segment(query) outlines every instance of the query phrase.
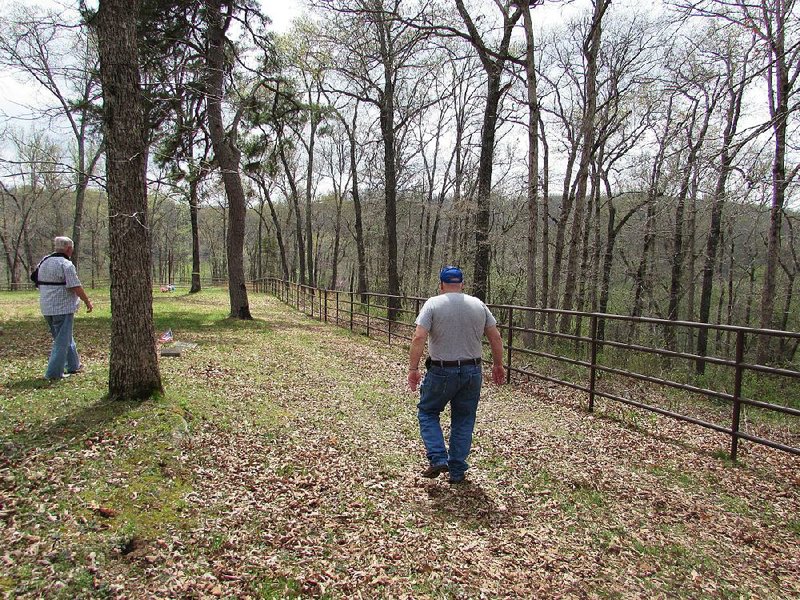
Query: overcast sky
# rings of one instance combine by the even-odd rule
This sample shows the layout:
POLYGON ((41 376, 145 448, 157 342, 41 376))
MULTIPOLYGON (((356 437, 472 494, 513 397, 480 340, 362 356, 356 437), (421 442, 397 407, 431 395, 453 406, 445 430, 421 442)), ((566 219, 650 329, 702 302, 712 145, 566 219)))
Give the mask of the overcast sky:
MULTIPOLYGON (((24 116, 31 112, 29 107, 52 105, 54 99, 47 95, 42 93, 39 87, 25 80, 22 76, 6 73, 0 73, 0 131, 7 125, 18 128, 27 128, 24 116)), ((275 31, 284 31, 288 29, 293 19, 302 13, 304 7, 301 0, 261 0, 265 12, 272 21, 272 26, 275 31)), ((36 5, 59 10, 76 7, 78 3, 68 0, 42 0, 35 2, 28 0, 21 0, 23 5, 36 5)), ((1 3, 0 14, 6 14, 9 4, 1 3)))

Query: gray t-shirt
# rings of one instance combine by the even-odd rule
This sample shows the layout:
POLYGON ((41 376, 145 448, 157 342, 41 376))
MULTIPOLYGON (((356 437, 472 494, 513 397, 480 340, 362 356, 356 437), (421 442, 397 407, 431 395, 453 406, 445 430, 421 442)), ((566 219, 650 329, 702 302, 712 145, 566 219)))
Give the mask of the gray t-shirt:
POLYGON ((450 292, 429 298, 423 306, 416 320, 416 324, 426 329, 429 333, 429 354, 433 360, 449 361, 479 358, 483 352, 481 342, 485 328, 496 325, 496 320, 484 303, 477 298, 460 292, 450 292))

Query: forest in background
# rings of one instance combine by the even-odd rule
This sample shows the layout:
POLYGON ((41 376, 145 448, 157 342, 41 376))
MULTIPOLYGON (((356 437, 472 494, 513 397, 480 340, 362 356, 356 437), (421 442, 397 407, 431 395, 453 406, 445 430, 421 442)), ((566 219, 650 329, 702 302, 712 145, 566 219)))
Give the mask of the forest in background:
MULTIPOLYGON (((247 280, 272 275, 322 287, 425 296, 434 293, 439 267, 450 263, 464 266, 470 288, 487 301, 788 329, 798 329, 795 282, 799 266, 797 251, 798 96, 800 30, 795 2, 786 0, 675 2, 643 7, 599 1, 565 5, 561 18, 536 19, 543 6, 519 2, 318 1, 288 32, 271 33, 267 16, 255 2, 152 2, 142 11, 140 61, 147 117, 149 237, 154 282, 199 285, 199 277, 228 279, 232 242, 242 243, 241 268, 247 280)), ((108 223, 96 45, 92 29, 75 26, 81 15, 15 5, 4 9, 0 47, 1 63, 49 98, 34 122, 5 118, 0 204, 4 284, 13 288, 48 250, 52 236, 65 233, 77 240, 79 272, 85 281, 108 279, 108 223)))

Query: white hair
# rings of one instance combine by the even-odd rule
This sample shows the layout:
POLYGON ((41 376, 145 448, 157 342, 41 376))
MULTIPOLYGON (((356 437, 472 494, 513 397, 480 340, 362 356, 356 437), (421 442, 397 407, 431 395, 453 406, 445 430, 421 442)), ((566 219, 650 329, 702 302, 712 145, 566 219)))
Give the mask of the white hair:
POLYGON ((59 236, 54 238, 54 248, 56 252, 61 252, 68 249, 73 247, 74 243, 72 239, 68 237, 63 236, 59 236))

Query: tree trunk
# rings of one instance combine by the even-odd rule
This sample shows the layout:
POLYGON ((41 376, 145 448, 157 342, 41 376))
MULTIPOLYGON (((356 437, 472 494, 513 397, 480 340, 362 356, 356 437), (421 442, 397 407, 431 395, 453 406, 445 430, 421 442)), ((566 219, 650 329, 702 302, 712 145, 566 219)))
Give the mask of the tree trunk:
MULTIPOLYGON (((538 131, 540 112, 538 98, 535 59, 535 44, 533 26, 530 11, 530 5, 527 1, 522 3, 524 27, 526 38, 526 72, 528 115, 528 175, 527 196, 528 218, 526 304, 531 307, 535 307, 537 302, 537 260, 539 216, 539 154, 538 131)), ((525 327, 531 329, 535 328, 536 312, 526 311, 525 327)), ((527 341, 529 345, 533 343, 532 334, 527 341)))
POLYGON ((358 185, 358 168, 356 152, 356 129, 358 109, 357 103, 353 115, 352 127, 348 127, 347 123, 343 120, 348 136, 350 145, 350 165, 352 184, 352 193, 355 221, 355 238, 357 250, 357 290, 363 303, 366 301, 366 294, 368 290, 365 247, 363 227, 362 210, 358 185))
POLYGON ((222 100, 224 96, 225 60, 225 32, 222 15, 221 0, 210 0, 206 3, 208 26, 207 73, 208 92, 207 104, 209 132, 216 160, 220 168, 228 202, 228 227, 226 245, 230 307, 230 317, 247 320, 252 319, 249 307, 245 278, 243 257, 246 211, 246 202, 239 169, 240 152, 235 144, 235 132, 225 132, 222 112, 222 100))
POLYGON ((295 179, 285 154, 284 144, 280 144, 280 149, 279 153, 290 188, 290 198, 294 208, 295 218, 295 250, 298 256, 300 272, 299 281, 300 285, 306 285, 306 254, 305 256, 302 216, 299 203, 299 196, 295 179))
POLYGON ((272 221, 276 229, 276 238, 279 249, 280 257, 284 280, 289 281, 290 277, 290 271, 288 265, 284 241, 283 238, 281 225, 269 193, 262 181, 261 184, 262 190, 270 210, 272 221))
MULTIPOLYGON (((775 79, 774 83, 770 81, 770 91, 773 96, 770 103, 774 140, 774 154, 772 168, 772 199, 770 211, 770 223, 767 242, 767 262, 761 298, 760 328, 773 328, 778 262, 781 245, 782 220, 787 183, 786 176, 786 147, 789 111, 789 97, 794 80, 790 81, 785 45, 785 27, 788 21, 788 16, 782 13, 776 15, 777 25, 770 48, 771 52, 774 57, 774 64, 770 71, 770 77, 775 79)), ((768 361, 770 352, 769 336, 760 336, 757 359, 760 364, 768 361)))
POLYGON ((201 267, 200 260, 199 230, 198 221, 198 207, 199 203, 197 191, 197 180, 193 177, 189 183, 189 197, 190 215, 192 239, 192 269, 190 293, 197 293, 201 291, 200 271, 201 267))
POLYGON ((478 173, 477 208, 475 227, 475 251, 473 285, 473 295, 486 302, 490 262, 490 248, 489 235, 491 208, 490 200, 497 115, 501 94, 500 89, 501 75, 502 71, 488 73, 486 104, 481 135, 481 148, 478 173))
MULTIPOLYGON (((549 203, 549 147, 547 141, 544 123, 540 115, 539 124, 539 129, 541 136, 543 166, 541 211, 542 225, 542 262, 541 273, 542 277, 541 294, 541 307, 548 307, 549 281, 549 228, 550 224, 549 203)), ((542 313, 540 323, 543 328, 546 320, 546 313, 542 313)))
MULTIPOLYGON (((718 175, 713 197, 711 220, 709 234, 707 241, 701 288, 699 315, 700 322, 709 323, 714 269, 721 228, 723 210, 725 202, 727 180, 733 168, 733 161, 738 150, 731 146, 737 129, 743 95, 745 86, 740 82, 738 89, 734 88, 729 89, 730 100, 726 113, 726 120, 720 156, 720 163, 718 175)), ((697 341, 697 353, 700 357, 707 355, 708 329, 699 329, 697 341)), ((696 373, 701 374, 705 373, 705 361, 699 358, 696 362, 696 373)))
POLYGON ((337 286, 341 235, 341 217, 343 201, 343 196, 341 193, 337 195, 336 213, 334 227, 334 238, 332 264, 332 269, 330 289, 338 289, 338 284, 337 286))
POLYGON ((518 7, 511 16, 504 11, 503 35, 497 51, 492 53, 486 47, 464 5, 463 0, 456 0, 457 7, 469 31, 470 41, 478 53, 487 76, 486 98, 481 135, 481 147, 477 179, 477 211, 475 225, 475 254, 474 261, 473 294, 481 300, 487 301, 488 284, 491 254, 489 235, 491 208, 491 195, 494 149, 500 100, 504 91, 501 87, 501 81, 508 52, 512 32, 522 13, 518 7))
MULTIPOLYGON (((572 209, 574 199, 570 189, 570 185, 575 161, 577 157, 577 140, 572 143, 569 152, 563 186, 561 206, 560 206, 555 239, 555 246, 550 283, 550 293, 548 303, 549 308, 558 308, 559 304, 558 299, 560 290, 561 268, 563 260, 564 242, 567 226, 572 209)), ((548 318, 548 331, 555 331, 557 317, 557 313, 549 313, 548 318)))
MULTIPOLYGON (((692 134, 699 104, 695 101, 693 108, 692 118, 687 130, 689 150, 678 197, 675 214, 675 228, 673 238, 673 246, 669 300, 667 319, 674 321, 678 319, 679 306, 681 294, 684 260, 684 244, 683 240, 685 204, 688 196, 691 178, 694 172, 698 154, 704 142, 709 123, 716 101, 706 108, 704 119, 696 141, 692 142, 692 134)), ((665 343, 668 349, 673 351, 677 350, 675 332, 675 328, 667 326, 665 330, 665 343)))
MULTIPOLYGON (((306 260, 310 283, 313 286, 317 284, 316 272, 314 267, 315 263, 313 252, 312 219, 312 191, 314 160, 314 154, 317 128, 319 123, 318 111, 312 104, 311 108, 310 137, 308 147, 308 157, 306 178, 305 203, 305 216, 306 260)), ((309 96, 309 103, 311 99, 309 96)))
POLYGON ((384 30, 386 16, 382 14, 376 25, 382 30, 379 35, 381 42, 381 52, 384 73, 383 78, 382 102, 380 108, 380 124, 384 151, 385 201, 384 224, 385 230, 387 268, 387 288, 386 293, 391 297, 387 299, 387 319, 394 320, 400 305, 400 275, 398 270, 397 239, 397 172, 395 126, 395 99, 393 57, 387 45, 387 36, 384 30))
POLYGON ((603 146, 598 154, 598 164, 597 168, 593 174, 592 186, 594 197, 594 235, 591 278, 590 284, 591 296, 590 304, 592 312, 597 312, 598 308, 598 296, 600 272, 600 263, 602 243, 601 226, 601 196, 602 196, 599 171, 603 162, 604 148, 603 146))
MULTIPOLYGON (((572 227, 573 233, 568 253, 563 306, 565 310, 573 310, 578 265, 577 261, 581 242, 584 238, 586 193, 590 165, 594 144, 594 125, 597 102, 597 62, 602 34, 602 19, 612 0, 594 0, 594 11, 591 25, 583 44, 583 54, 586 61, 586 76, 584 84, 585 96, 585 103, 581 125, 581 151, 577 179, 577 186, 575 194, 575 214, 572 227)), ((569 329, 571 318, 568 314, 562 315, 561 330, 566 333, 569 329)))
POLYGON ((88 185, 89 178, 88 174, 84 173, 85 165, 85 161, 84 142, 78 141, 78 169, 75 196, 75 209, 73 221, 72 239, 74 245, 71 260, 77 269, 79 265, 80 249, 82 229, 83 208, 85 199, 85 192, 88 185))
POLYGON ((146 398, 163 391, 158 365, 153 321, 146 178, 147 135, 140 86, 137 38, 137 18, 140 7, 140 0, 101 0, 95 17, 103 94, 103 111, 107 158, 107 187, 109 207, 109 236, 111 283, 111 332, 109 378, 109 397, 116 400, 146 398))

